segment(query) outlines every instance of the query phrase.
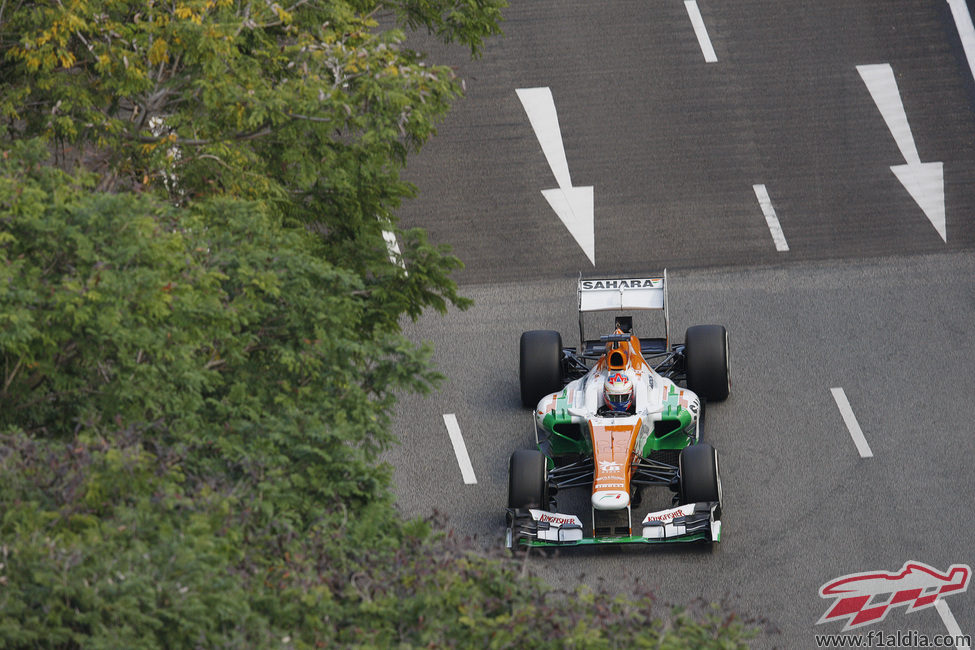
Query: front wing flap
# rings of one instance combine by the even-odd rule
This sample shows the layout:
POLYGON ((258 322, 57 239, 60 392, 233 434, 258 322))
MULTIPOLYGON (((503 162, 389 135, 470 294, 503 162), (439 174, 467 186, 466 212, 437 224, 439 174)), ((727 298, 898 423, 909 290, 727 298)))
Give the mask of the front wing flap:
POLYGON ((506 547, 531 546, 538 547, 641 543, 648 544, 691 542, 720 542, 721 532, 719 502, 699 502, 665 510, 647 513, 637 530, 631 530, 630 536, 598 537, 585 537, 581 519, 575 515, 556 513, 534 509, 507 509, 507 524, 506 547))

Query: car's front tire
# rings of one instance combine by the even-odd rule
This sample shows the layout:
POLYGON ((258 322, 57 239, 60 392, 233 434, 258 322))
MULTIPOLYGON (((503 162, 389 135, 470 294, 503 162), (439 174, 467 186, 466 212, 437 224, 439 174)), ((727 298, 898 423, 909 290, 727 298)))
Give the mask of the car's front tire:
POLYGON ((680 503, 721 502, 721 490, 718 466, 717 452, 711 445, 702 442, 685 448, 681 452, 679 458, 680 493, 680 503))
POLYGON ((545 457, 540 451, 523 449, 515 451, 511 456, 509 463, 509 479, 508 508, 521 509, 534 508, 547 509, 549 505, 548 501, 547 478, 547 462, 545 457))
POLYGON ((687 328, 685 342, 686 380, 687 387, 703 399, 709 401, 724 401, 730 393, 731 381, 728 353, 728 336, 725 327, 718 325, 699 325, 687 328))
POLYGON ((540 399, 546 395, 560 390, 563 386, 561 369, 562 349, 562 341, 559 332, 548 330, 536 330, 523 333, 520 340, 520 379, 521 399, 524 406, 528 408, 534 408, 540 399))

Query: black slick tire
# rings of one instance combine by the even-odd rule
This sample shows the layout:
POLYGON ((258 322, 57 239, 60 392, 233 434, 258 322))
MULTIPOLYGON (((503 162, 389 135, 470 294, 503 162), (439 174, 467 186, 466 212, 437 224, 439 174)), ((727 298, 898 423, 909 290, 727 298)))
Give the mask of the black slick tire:
POLYGON ((528 408, 534 408, 542 397, 559 390, 563 387, 561 370, 562 342, 559 332, 548 330, 535 330, 522 333, 520 341, 520 385, 522 405, 528 408))
POLYGON ((703 399, 709 401, 723 401, 729 396, 731 384, 728 351, 728 336, 725 327, 718 325, 699 325, 687 328, 685 340, 686 374, 687 387, 703 399))
POLYGON ((542 453, 536 450, 523 450, 515 450, 510 459, 509 471, 508 507, 515 509, 537 508, 548 509, 547 473, 546 458, 542 453))
POLYGON ((720 480, 718 470, 717 452, 711 445, 702 442, 685 448, 681 452, 679 458, 680 490, 680 503, 685 504, 704 502, 720 502, 721 498, 720 480))

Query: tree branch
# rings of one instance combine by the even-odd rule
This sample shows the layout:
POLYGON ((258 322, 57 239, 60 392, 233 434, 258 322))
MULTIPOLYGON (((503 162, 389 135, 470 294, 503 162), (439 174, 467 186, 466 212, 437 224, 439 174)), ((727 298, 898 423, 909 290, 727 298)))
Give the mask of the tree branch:
POLYGON ((7 375, 3 388, 2 394, 6 395, 9 387, 21 368, 23 360, 23 356, 21 356, 14 368, 12 372, 7 375))
POLYGON ((232 169, 229 165, 217 156, 212 154, 201 154, 196 156, 197 159, 210 159, 215 161, 227 169, 232 169))
POLYGON ((313 122, 326 123, 332 123, 332 120, 329 118, 324 118, 311 116, 307 116, 288 112, 286 115, 291 118, 300 120, 304 120, 313 122))

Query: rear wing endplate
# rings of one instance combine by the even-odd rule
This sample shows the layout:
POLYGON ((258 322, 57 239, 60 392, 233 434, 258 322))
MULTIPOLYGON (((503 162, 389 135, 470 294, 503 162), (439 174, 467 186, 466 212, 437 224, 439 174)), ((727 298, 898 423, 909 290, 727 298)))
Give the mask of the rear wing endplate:
POLYGON ((591 312, 622 311, 639 311, 662 310, 664 314, 666 349, 670 348, 669 325, 669 313, 667 293, 667 273, 665 269, 661 277, 606 279, 584 278, 580 277, 578 285, 579 318, 580 334, 580 352, 585 349, 586 341, 584 333, 583 314, 591 312))

